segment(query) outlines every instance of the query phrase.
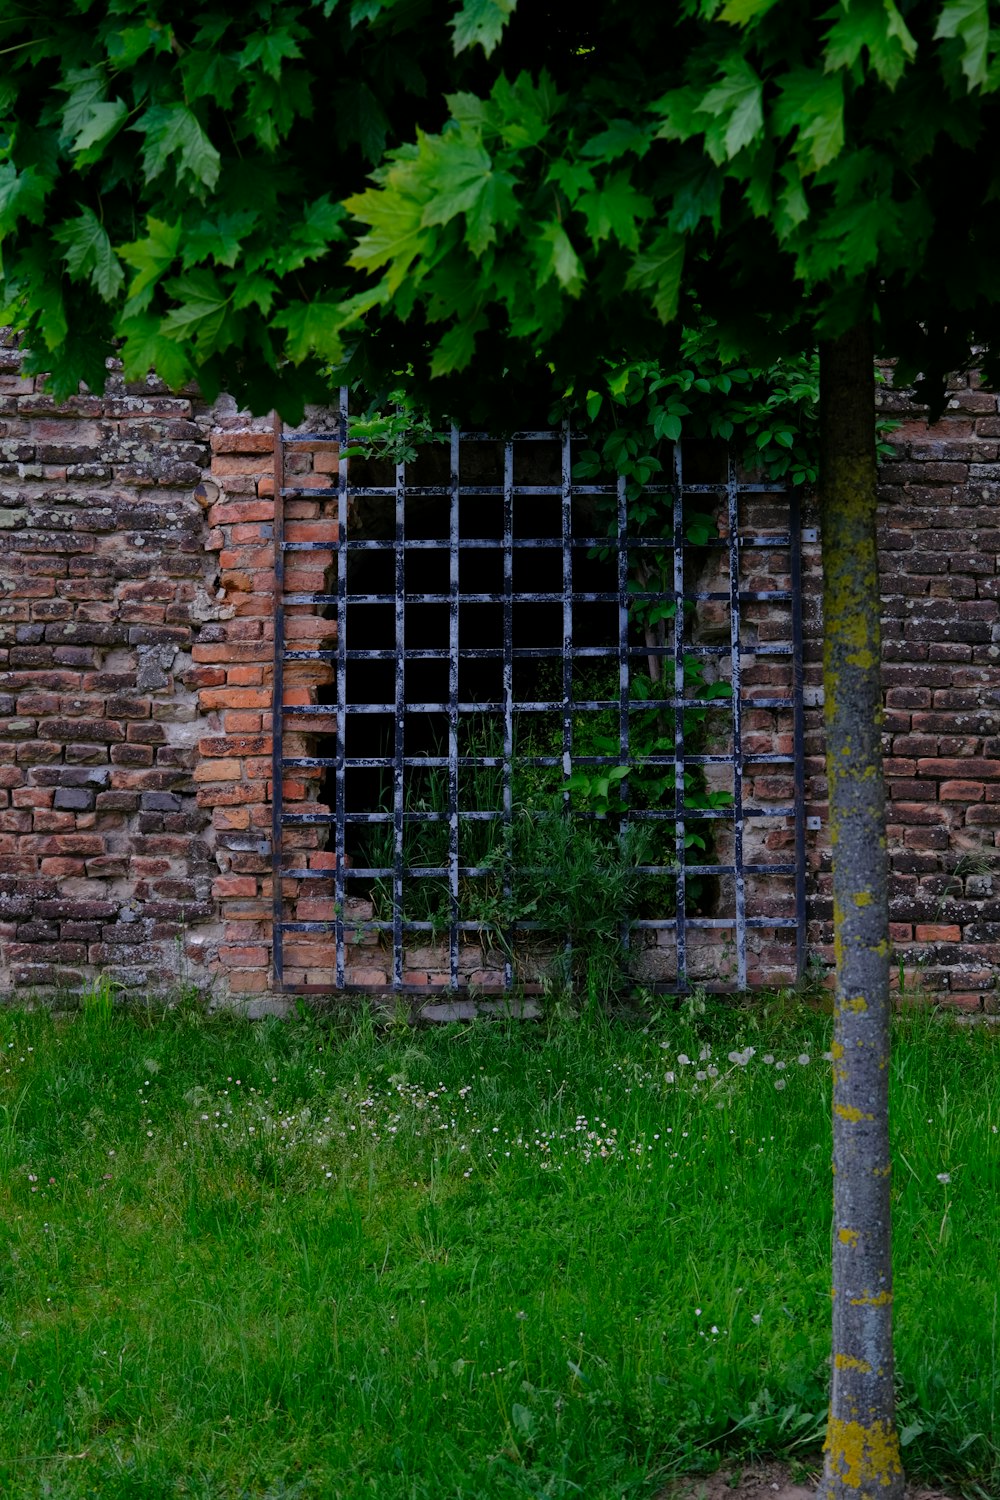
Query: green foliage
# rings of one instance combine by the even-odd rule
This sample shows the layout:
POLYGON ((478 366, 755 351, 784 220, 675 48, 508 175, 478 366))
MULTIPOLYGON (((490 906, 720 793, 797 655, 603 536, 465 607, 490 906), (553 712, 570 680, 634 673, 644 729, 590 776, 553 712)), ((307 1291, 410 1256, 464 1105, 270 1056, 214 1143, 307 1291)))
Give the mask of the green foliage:
POLYGON ((370 460, 386 460, 394 464, 414 462, 422 445, 435 437, 429 418, 409 401, 404 389, 388 392, 384 410, 381 404, 371 403, 366 411, 350 416, 350 443, 341 452, 343 458, 361 457, 370 460))
POLYGON ((291 418, 329 389, 322 370, 341 355, 345 307, 352 316, 341 199, 357 188, 390 139, 409 138, 421 100, 443 98, 496 47, 513 2, 472 0, 455 7, 454 34, 428 23, 430 0, 390 3, 325 0, 256 0, 236 8, 202 0, 176 10, 151 0, 42 0, 30 12, 0 4, 0 43, 6 68, 0 99, 0 225, 4 314, 48 366, 56 395, 73 394, 80 379, 99 385, 106 357, 118 352, 129 376, 141 379, 152 365, 174 386, 196 375, 209 395, 223 384, 261 410, 277 402, 291 418))
MULTIPOLYGON (((562 718, 542 713, 514 714, 510 821, 504 819, 503 727, 498 719, 478 715, 464 726, 458 752, 475 763, 459 770, 459 866, 476 874, 460 876, 455 912, 447 879, 438 873, 449 868, 449 778, 443 767, 408 772, 402 840, 403 920, 429 922, 436 937, 447 931, 451 919, 476 922, 519 968, 542 951, 557 985, 578 991, 588 987, 603 1000, 629 987, 631 963, 623 938, 636 917, 668 918, 674 910, 674 876, 648 873, 645 866, 673 867, 676 861, 675 824, 668 819, 628 818, 629 812, 658 812, 675 805, 674 711, 653 708, 631 712, 628 761, 621 764, 616 673, 596 665, 574 677, 574 701, 607 701, 607 708, 580 709, 573 714, 573 765, 566 779, 559 763, 562 746, 562 718), (608 762, 594 767, 576 764, 590 758, 608 762), (461 812, 487 813, 490 818, 462 818, 461 812)), ((369 893, 376 920, 393 919, 396 839, 391 821, 370 826, 354 867, 388 872, 372 877, 369 893)), ((701 766, 688 766, 684 772, 685 847, 693 861, 704 861, 711 851, 711 824, 697 812, 729 805, 730 793, 708 790, 701 766)), ((732 696, 727 682, 705 683, 701 662, 692 657, 685 662, 685 691, 696 699, 724 702, 732 696)), ((684 709, 685 743, 690 753, 703 748, 711 731, 711 706, 684 709)), ((659 695, 659 686, 641 674, 633 680, 633 701, 639 704, 659 695)), ((693 874, 687 881, 688 902, 695 909, 704 892, 705 880, 693 874)), ((542 674, 535 689, 547 697, 562 692, 542 674)))
POLYGON ((633 515, 641 524, 649 520, 648 502, 637 508, 635 503, 649 482, 671 482, 672 474, 665 467, 670 445, 681 438, 714 439, 729 445, 743 466, 779 483, 814 484, 818 474, 818 360, 814 351, 780 359, 763 368, 727 360, 715 327, 705 323, 683 331, 677 365, 646 359, 605 365, 602 387, 581 392, 571 387, 563 401, 568 408, 584 406, 590 425, 601 436, 600 447, 584 451, 577 471, 580 478, 592 478, 609 469, 625 477, 633 515))
POLYGON ((454 39, 454 48, 456 53, 475 45, 481 46, 488 57, 500 42, 506 20, 514 9, 518 0, 462 0, 457 14, 451 23, 454 39))
POLYGON ((526 340, 565 376, 591 370, 586 339, 599 362, 654 357, 655 321, 691 320, 686 298, 696 297, 734 365, 765 371, 785 333, 800 345, 840 332, 874 310, 884 350, 904 357, 904 375, 923 369, 926 390, 967 357, 973 338, 991 348, 999 303, 987 252, 998 216, 975 185, 987 165, 1000 77, 985 0, 898 7, 894 0, 856 0, 814 13, 791 0, 680 7, 629 18, 614 0, 581 36, 580 54, 600 58, 600 69, 577 68, 570 86, 546 53, 554 82, 546 114, 527 142, 515 136, 505 77, 473 99, 464 94, 439 133, 397 153, 398 164, 348 204, 362 229, 352 262, 381 276, 373 288, 384 310, 408 318, 416 302, 429 322, 468 325, 467 307, 475 305, 479 322, 446 367, 470 366, 491 329, 526 340), (481 186, 500 173, 512 199, 490 224, 489 255, 465 222, 463 192, 442 183, 439 155, 457 161, 471 130, 482 159, 481 186), (973 270, 964 290, 937 273, 951 238, 949 210, 974 199, 963 244, 973 270), (771 357, 760 359, 770 330, 771 357))
POLYGON ((65 247, 64 257, 70 276, 77 280, 88 280, 102 297, 109 299, 115 296, 124 284, 124 272, 112 249, 109 237, 91 209, 85 208, 77 219, 66 221, 54 234, 54 239, 65 247))
POLYGON ((875 311, 883 347, 932 383, 967 359, 971 341, 991 347, 999 295, 991 261, 1000 212, 990 180, 1000 66, 987 0, 840 0, 824 12, 790 0, 649 8, 612 0, 597 10, 546 0, 541 11, 509 0, 460 0, 443 26, 430 0, 258 0, 237 9, 199 0, 175 13, 156 0, 40 0, 30 13, 0 5, 6 72, 0 99, 0 226, 5 313, 50 366, 57 395, 98 379, 106 357, 118 349, 131 376, 153 364, 175 385, 196 374, 209 394, 223 383, 258 410, 277 403, 289 417, 330 390, 324 370, 346 359, 374 390, 411 365, 415 388, 437 381, 444 409, 560 389, 573 378, 596 390, 608 364, 675 359, 677 320, 693 326, 698 304, 732 365, 758 371, 875 311), (961 243, 962 277, 940 272, 961 243))

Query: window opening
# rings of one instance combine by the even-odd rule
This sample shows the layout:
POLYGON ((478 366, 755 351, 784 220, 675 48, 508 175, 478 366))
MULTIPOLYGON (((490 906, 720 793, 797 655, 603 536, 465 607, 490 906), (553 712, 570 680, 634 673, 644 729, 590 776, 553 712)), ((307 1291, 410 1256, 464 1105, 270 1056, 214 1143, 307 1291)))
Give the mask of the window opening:
POLYGON ((762 939, 784 940, 799 974, 805 958, 804 833, 798 496, 742 479, 733 462, 674 447, 672 482, 648 487, 639 505, 627 503, 623 481, 573 479, 584 437, 566 430, 530 430, 505 438, 454 429, 410 463, 381 464, 325 458, 351 441, 348 402, 343 392, 335 430, 287 432, 276 422, 273 900, 275 983, 291 992, 506 990, 569 971, 613 913, 615 959, 637 983, 678 993, 706 979, 713 988, 746 989, 762 939))

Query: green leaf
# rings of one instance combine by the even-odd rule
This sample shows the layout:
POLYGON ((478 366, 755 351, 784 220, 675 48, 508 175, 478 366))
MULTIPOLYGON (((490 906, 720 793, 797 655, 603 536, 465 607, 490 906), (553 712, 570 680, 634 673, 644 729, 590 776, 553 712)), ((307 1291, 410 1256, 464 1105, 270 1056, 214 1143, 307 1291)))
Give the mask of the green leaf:
POLYGON ((68 100, 63 110, 60 135, 64 142, 72 141, 87 125, 93 108, 104 100, 106 86, 103 71, 95 67, 83 69, 71 69, 66 73, 66 82, 55 85, 59 90, 68 93, 68 100))
POLYGON ((680 438, 682 427, 680 417, 662 408, 657 408, 653 415, 653 433, 660 440, 676 441, 680 438))
POLYGON ((257 306, 267 318, 277 289, 272 279, 260 274, 240 275, 232 300, 234 310, 242 310, 251 306, 257 306))
POLYGON ((348 78, 338 84, 338 117, 341 140, 356 140, 367 160, 373 164, 379 161, 384 151, 389 128, 389 120, 380 102, 364 79, 348 78))
POLYGON ((717 230, 720 216, 723 179, 719 170, 711 162, 694 163, 678 184, 669 213, 669 227, 679 234, 690 232, 706 217, 717 230))
POLYGON ((433 354, 431 364, 431 375, 436 377, 465 369, 472 360, 475 350, 475 336, 485 325, 485 319, 464 320, 452 326, 444 335, 433 354))
POLYGON ((719 19, 728 23, 744 26, 765 14, 777 4, 779 0, 727 0, 720 14, 719 19))
POLYGON ((466 48, 476 45, 481 46, 488 57, 500 42, 505 24, 515 8, 517 0, 462 0, 457 13, 450 24, 453 34, 453 50, 456 55, 466 48))
POLYGON ((630 151, 641 159, 650 148, 652 136, 648 129, 633 120, 623 119, 613 120, 606 129, 589 139, 579 150, 582 156, 608 162, 616 160, 630 151))
POLYGON ((445 224, 457 215, 475 207, 492 169, 492 160, 479 140, 468 133, 451 130, 436 138, 427 137, 425 154, 426 166, 424 180, 431 194, 422 214, 423 225, 445 224))
POLYGON ((551 221, 542 227, 539 239, 540 243, 541 283, 545 282, 554 275, 562 287, 573 296, 579 295, 585 276, 584 269, 562 225, 555 221, 551 221))
POLYGON ((844 143, 844 99, 842 78, 839 73, 827 74, 812 69, 796 68, 785 74, 780 83, 780 97, 774 108, 773 118, 776 130, 783 136, 797 132, 795 152, 803 172, 814 172, 833 160, 840 153, 844 143))
POLYGON ((573 205, 580 194, 594 189, 595 182, 593 172, 586 166, 574 159, 570 160, 562 159, 555 161, 549 166, 545 180, 556 184, 569 200, 573 205))
POLYGON ((266 73, 276 80, 281 77, 282 63, 286 60, 302 58, 301 50, 291 28, 286 26, 273 26, 252 34, 239 56, 239 63, 242 68, 248 68, 259 62, 266 73))
MULTIPOLYGON (((448 223, 465 213, 467 238, 474 255, 481 256, 496 237, 495 224, 513 221, 518 209, 513 192, 515 181, 508 173, 494 172, 492 159, 483 146, 477 129, 451 126, 438 136, 421 135, 416 154, 379 176, 384 185, 380 193, 370 193, 348 200, 347 206, 355 212, 364 205, 363 217, 374 218, 397 233, 402 247, 392 256, 406 255, 410 244, 422 248, 433 239, 414 231, 413 221, 419 210, 419 230, 448 223)), ((367 243, 369 252, 373 247, 370 234, 358 249, 367 243)))
POLYGON ((853 0, 849 7, 843 5, 827 37, 825 67, 827 71, 854 68, 863 49, 867 49, 871 66, 881 80, 893 89, 908 63, 916 55, 916 43, 897 7, 894 0, 853 0))
POLYGON ((143 380, 152 369, 172 388, 177 389, 192 377, 194 371, 186 354, 176 341, 162 335, 159 318, 144 313, 136 317, 120 320, 116 331, 123 341, 120 350, 126 380, 143 380))
POLYGON ((987 60, 989 36, 989 13, 988 0, 945 0, 934 35, 935 39, 958 38, 962 49, 962 70, 966 75, 970 89, 986 82, 987 75, 987 60))
POLYGON ((89 117, 78 133, 70 149, 73 154, 80 156, 79 164, 85 164, 98 160, 100 150, 119 130, 127 117, 127 107, 120 98, 110 102, 100 102, 91 106, 89 117))
POLYGON ((515 181, 509 174, 494 172, 487 179, 475 203, 466 211, 467 241, 472 252, 477 258, 481 258, 490 244, 496 240, 496 224, 510 224, 517 218, 518 206, 513 190, 515 181))
POLYGON ((157 53, 171 52, 173 35, 170 27, 151 19, 143 25, 125 27, 110 32, 104 42, 107 54, 115 69, 131 69, 138 60, 151 50, 157 53))
POLYGON ((184 55, 180 64, 185 97, 189 102, 206 97, 221 109, 228 109, 242 80, 237 60, 234 56, 215 47, 206 46, 202 49, 193 49, 184 55))
POLYGON ((592 390, 587 390, 585 401, 585 406, 588 418, 592 421, 596 420, 600 412, 603 402, 603 398, 600 392, 592 390))
POLYGON ((685 238, 663 229, 654 239, 648 249, 636 256, 626 278, 626 287, 635 290, 651 292, 654 310, 662 322, 668 323, 676 316, 685 254, 685 238))
MULTIPOLYGON (((381 11, 391 4, 391 0, 353 0, 350 13, 350 24, 353 29, 365 21, 371 21, 376 19, 381 11)), ((329 7, 332 11, 333 4, 329 7)), ((336 0, 332 2, 336 5, 336 0)))
POLYGON ((774 216, 775 228, 779 241, 783 240, 801 223, 809 217, 809 206, 798 165, 794 160, 789 160, 782 169, 780 175, 785 185, 778 192, 774 216))
POLYGON ((349 258, 349 264, 357 269, 373 271, 384 265, 390 266, 386 278, 387 291, 391 295, 399 289, 414 260, 429 246, 432 238, 422 222, 424 202, 412 191, 391 192, 392 180, 391 174, 387 187, 374 187, 344 199, 344 207, 369 228, 355 246, 349 258))
POLYGON ((53 184, 46 176, 38 173, 34 167, 29 166, 19 173, 12 162, 4 161, 0 163, 0 234, 7 234, 20 219, 27 219, 29 223, 38 224, 43 223, 46 197, 53 184))
POLYGON ((584 194, 577 205, 586 218, 588 231, 592 240, 599 242, 612 235, 626 248, 637 249, 639 237, 638 222, 649 217, 655 211, 651 200, 632 187, 628 172, 618 172, 595 190, 584 194))
POLYGON ((155 285, 170 268, 176 258, 181 237, 181 227, 179 223, 171 225, 151 217, 147 221, 147 235, 145 239, 118 246, 118 255, 137 272, 129 288, 129 297, 124 311, 126 317, 131 317, 145 309, 150 302, 155 285))
POLYGON ((53 232, 52 239, 65 247, 63 257, 73 280, 88 280, 106 301, 114 300, 124 284, 124 271, 111 245, 108 234, 91 209, 84 206, 79 217, 65 222, 53 232))
POLYGON ((183 227, 182 264, 185 270, 210 258, 218 265, 234 267, 241 254, 244 239, 257 222, 259 216, 253 209, 231 213, 220 213, 216 219, 202 219, 198 225, 183 227))
MULTIPOLYGON (((730 159, 753 141, 763 131, 762 84, 760 78, 746 59, 733 53, 722 66, 723 80, 707 92, 698 107, 698 113, 707 114, 725 122, 724 153, 730 159)), ((710 140, 707 135, 706 144, 714 160, 718 160, 710 140)))
POLYGON ((339 335, 343 322, 342 314, 338 304, 331 302, 311 301, 295 303, 272 318, 273 325, 287 329, 285 352, 293 362, 299 363, 313 354, 329 362, 338 362, 342 356, 343 351, 339 335))
POLYGON ((163 170, 171 157, 180 156, 175 168, 179 186, 184 173, 188 173, 195 181, 211 190, 215 189, 221 166, 221 158, 191 110, 184 105, 177 104, 168 106, 151 105, 130 129, 146 136, 143 152, 143 165, 147 182, 153 181, 163 170))
POLYGON ((489 124, 498 131, 505 143, 519 149, 540 145, 548 133, 553 118, 564 101, 564 97, 559 94, 549 73, 543 68, 536 83, 529 73, 521 72, 511 84, 502 73, 490 93, 491 108, 483 124, 489 124))
POLYGON ((229 309, 230 294, 221 288, 213 274, 206 270, 197 270, 165 284, 165 291, 181 305, 170 312, 160 325, 160 331, 167 337, 182 341, 192 337, 197 338, 200 354, 205 355, 222 346, 220 342, 229 309))

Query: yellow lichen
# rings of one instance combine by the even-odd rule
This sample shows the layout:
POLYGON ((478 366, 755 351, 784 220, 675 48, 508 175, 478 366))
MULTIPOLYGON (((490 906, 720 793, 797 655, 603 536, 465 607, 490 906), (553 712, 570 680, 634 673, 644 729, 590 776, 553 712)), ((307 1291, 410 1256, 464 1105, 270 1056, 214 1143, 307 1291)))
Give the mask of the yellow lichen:
POLYGON ((850 1299, 850 1306, 862 1306, 877 1307, 891 1304, 893 1300, 893 1295, 890 1291, 885 1290, 873 1295, 850 1299))
POLYGON ((877 1488, 889 1488, 902 1473, 898 1434, 892 1424, 878 1419, 866 1425, 856 1421, 845 1421, 830 1415, 824 1447, 829 1456, 829 1466, 841 1479, 846 1488, 857 1490, 859 1497, 877 1494, 877 1488))
POLYGON ((855 1123, 863 1121, 870 1121, 874 1118, 872 1114, 864 1112, 856 1106, 836 1103, 832 1106, 837 1116, 851 1123, 855 1123))
POLYGON ((855 894, 854 899, 854 903, 856 907, 861 908, 867 907, 871 904, 873 899, 872 894, 868 891, 863 891, 855 894))
POLYGON ((864 1374, 872 1374, 872 1367, 868 1362, 851 1355, 836 1353, 834 1357, 834 1366, 840 1370, 854 1370, 864 1374))
POLYGON ((852 1248, 856 1247, 860 1235, 856 1229, 844 1227, 838 1231, 838 1238, 841 1243, 852 1248))

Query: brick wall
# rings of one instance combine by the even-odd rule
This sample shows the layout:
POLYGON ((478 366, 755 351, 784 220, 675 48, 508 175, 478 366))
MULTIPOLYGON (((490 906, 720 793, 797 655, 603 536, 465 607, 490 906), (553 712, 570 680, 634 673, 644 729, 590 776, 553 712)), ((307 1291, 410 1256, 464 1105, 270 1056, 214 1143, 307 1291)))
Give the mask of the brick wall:
POLYGON ((21 375, 15 350, 0 351, 0 808, 0 987, 76 986, 97 969, 131 983, 164 984, 177 970, 177 947, 189 925, 213 921, 211 843, 189 792, 199 729, 192 691, 200 673, 193 651, 202 631, 225 610, 217 598, 215 561, 203 551, 204 520, 196 491, 206 466, 211 415, 191 395, 173 396, 155 384, 128 390, 113 378, 104 396, 83 395, 59 407, 21 375))
MULTIPOLYGON (((1000 516, 1000 419, 997 396, 982 389, 974 376, 955 380, 942 421, 930 429, 904 392, 882 389, 878 403, 900 426, 890 437, 893 453, 881 466, 880 568, 882 581, 886 759, 894 982, 931 991, 942 1001, 965 1009, 996 1008, 995 982, 1000 966, 1000 591, 1000 516)), ((813 884, 811 947, 830 959, 830 852, 819 835, 812 850, 813 884)), ((807 741, 810 812, 825 814, 821 715, 812 710, 807 741)), ((814 701, 821 701, 818 579, 809 604, 809 683, 814 701)))
MULTIPOLYGON (((193 391, 173 397, 154 382, 127 388, 114 375, 103 397, 84 395, 58 407, 21 374, 16 350, 0 350, 0 991, 76 989, 97 973, 148 991, 190 983, 221 998, 265 997, 270 987, 270 721, 273 636, 273 436, 269 419, 247 419, 227 397, 208 408, 193 391)), ((974 383, 956 386, 943 421, 929 431, 904 395, 885 389, 880 401, 901 424, 884 468, 882 541, 893 939, 907 975, 959 1006, 979 1007, 1000 964, 1000 877, 995 870, 1000 823, 1000 619, 998 615, 1000 428, 997 400, 974 383)), ((818 544, 805 547, 807 812, 824 818, 818 544)), ((810 835, 811 949, 829 957, 829 855, 821 832, 810 835)), ((288 538, 332 542, 336 524, 328 502, 304 496, 288 501, 288 538)), ((751 982, 779 982, 791 974, 794 947, 781 934, 751 944, 751 982)), ((753 748, 789 748, 792 723, 782 710, 762 710, 745 720, 753 748)), ((285 703, 315 704, 330 667, 313 661, 288 668, 285 703)), ((331 445, 319 444, 292 459, 302 488, 327 485, 338 461, 331 445)), ((306 645, 330 644, 332 624, 304 606, 290 609, 289 638, 306 645)), ((319 588, 333 553, 290 554, 290 586, 319 588)), ((762 768, 748 777, 750 798, 782 803, 790 790, 782 768, 762 768)), ((743 671, 748 685, 786 691, 787 664, 759 655, 743 671)), ((301 864, 329 869, 325 830, 305 826, 294 833, 301 864)), ((326 967, 317 946, 302 940, 288 954, 290 977, 309 981, 326 967)), ((333 897, 318 881, 286 892, 309 917, 322 916, 333 897)), ((787 558, 772 550, 747 587, 777 587, 787 580, 787 558)), ((284 781, 289 802, 317 799, 319 775, 306 769, 284 781)), ((747 619, 761 644, 788 626, 762 606, 748 608, 747 619)), ((762 821, 752 832, 771 859, 789 847, 788 830, 762 821)), ((311 753, 317 742, 306 719, 291 722, 290 753, 311 753)), ((358 950, 351 977, 372 983, 379 967, 369 942, 358 950)), ((788 909, 791 887, 776 882, 765 895, 778 915, 788 909)))

